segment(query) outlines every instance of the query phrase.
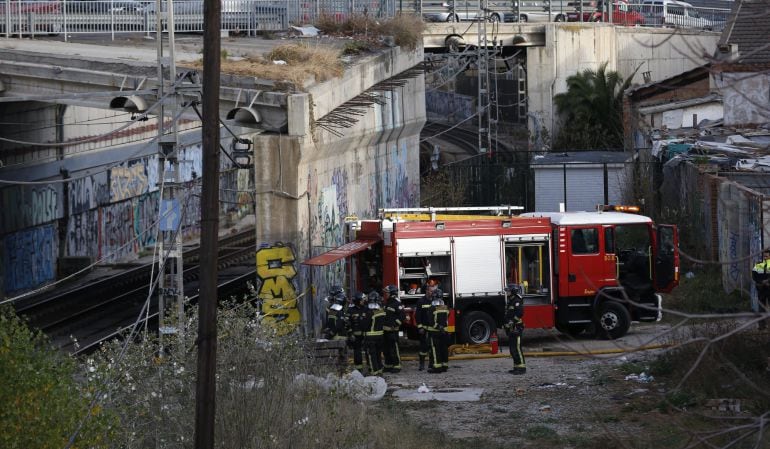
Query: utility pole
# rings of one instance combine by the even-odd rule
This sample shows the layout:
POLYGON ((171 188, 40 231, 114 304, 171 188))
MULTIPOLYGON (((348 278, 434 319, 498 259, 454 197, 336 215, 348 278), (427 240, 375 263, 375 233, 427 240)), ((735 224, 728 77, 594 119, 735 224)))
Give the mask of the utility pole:
POLYGON ((196 398, 195 449, 210 449, 214 448, 216 374, 217 326, 217 275, 219 188, 219 114, 221 23, 221 0, 204 0, 203 78, 202 101, 202 132, 203 154, 201 207, 202 211, 201 226, 201 242, 198 347, 196 398))
POLYGON ((159 210, 159 281, 158 285, 159 299, 158 303, 159 323, 160 356, 163 356, 164 335, 177 335, 181 341, 184 334, 184 316, 183 249, 181 226, 181 199, 183 195, 178 155, 178 128, 175 117, 179 103, 179 96, 177 95, 175 53, 173 0, 156 0, 156 44, 158 67, 158 85, 157 98, 160 103, 158 118, 159 172, 161 177, 162 193, 159 210), (166 22, 168 38, 168 54, 164 54, 163 33, 163 19, 164 3, 168 12, 166 22), (169 321, 165 312, 172 307, 176 309, 175 317, 169 321))

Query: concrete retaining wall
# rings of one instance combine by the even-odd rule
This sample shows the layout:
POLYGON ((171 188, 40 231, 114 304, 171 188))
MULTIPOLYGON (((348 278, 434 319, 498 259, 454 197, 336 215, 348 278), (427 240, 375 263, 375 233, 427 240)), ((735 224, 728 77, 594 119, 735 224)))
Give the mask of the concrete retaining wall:
POLYGON ((554 95, 567 91, 566 78, 586 69, 597 69, 604 61, 608 63, 607 69, 619 72, 622 77, 628 77, 638 68, 634 78, 634 84, 644 84, 643 73, 648 71, 651 81, 661 80, 693 68, 706 62, 704 55, 713 53, 719 34, 697 30, 664 30, 642 27, 617 27, 606 24, 545 24, 546 47, 527 47, 527 68, 529 112, 539 117, 542 124, 553 137, 560 127, 553 100, 554 95))

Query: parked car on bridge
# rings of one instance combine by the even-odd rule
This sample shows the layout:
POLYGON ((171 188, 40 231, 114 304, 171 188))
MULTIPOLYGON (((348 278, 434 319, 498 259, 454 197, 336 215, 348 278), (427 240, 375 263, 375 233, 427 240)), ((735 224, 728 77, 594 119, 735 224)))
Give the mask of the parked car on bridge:
POLYGON ((58 34, 61 30, 61 3, 58 1, 39 1, 11 0, 0 2, 0 34, 26 34, 39 33, 58 34))
MULTIPOLYGON (((630 26, 645 25, 645 17, 637 11, 625 0, 613 0, 609 5, 602 0, 597 0, 593 1, 583 1, 582 8, 582 22, 609 22, 620 25, 630 26), (608 7, 612 9, 611 21, 608 7)), ((567 5, 576 9, 567 13, 567 21, 573 22, 581 20, 580 2, 572 2, 567 5)))
POLYGON ((727 16, 727 10, 720 10, 711 8, 707 9, 696 8, 689 3, 676 0, 643 0, 641 10, 647 24, 655 26, 678 28, 692 28, 718 31, 724 28, 727 16))
MULTIPOLYGON (((478 0, 448 0, 444 1, 422 1, 422 15, 424 20, 430 22, 448 22, 471 21, 479 20, 479 4, 478 0)), ((508 0, 493 0, 488 2, 486 10, 482 12, 482 16, 488 21, 493 22, 513 22, 517 21, 515 13, 511 8, 512 2, 508 0)))

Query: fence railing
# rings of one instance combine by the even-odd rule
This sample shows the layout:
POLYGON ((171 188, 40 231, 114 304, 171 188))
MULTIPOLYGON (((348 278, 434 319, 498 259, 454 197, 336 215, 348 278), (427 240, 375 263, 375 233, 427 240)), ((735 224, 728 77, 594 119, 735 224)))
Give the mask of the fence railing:
MULTIPOLYGON (((729 9, 688 7, 659 0, 647 0, 642 3, 630 4, 621 0, 572 2, 555 1, 547 2, 507 0, 489 0, 486 11, 478 12, 478 3, 471 0, 326 0, 222 0, 222 29, 252 35, 258 32, 287 30, 291 25, 313 24, 322 14, 340 23, 353 15, 366 15, 377 18, 391 17, 399 13, 419 13, 425 21, 470 21, 485 20, 495 22, 543 22, 548 21, 607 22, 625 26, 645 26, 702 29, 721 31, 725 26, 729 16, 729 9)), ((168 28, 168 2, 164 1, 159 9, 154 0, 0 0, 0 34, 6 37, 41 34, 88 34, 149 33, 168 28)), ((173 0, 174 29, 179 32, 201 32, 203 27, 203 0, 173 0)))

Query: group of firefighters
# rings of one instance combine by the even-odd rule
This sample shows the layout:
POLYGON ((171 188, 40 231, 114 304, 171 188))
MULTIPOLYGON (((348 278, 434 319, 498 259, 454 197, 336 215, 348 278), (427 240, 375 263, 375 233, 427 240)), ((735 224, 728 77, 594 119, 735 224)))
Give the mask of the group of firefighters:
MULTIPOLYGON (((354 368, 362 372, 366 360, 370 375, 380 375, 384 372, 397 373, 402 369, 399 347, 399 332, 402 324, 409 319, 399 298, 399 288, 395 285, 388 285, 382 289, 382 297, 375 289, 368 293, 356 292, 350 300, 341 286, 331 286, 327 300, 329 304, 323 336, 331 340, 346 340, 353 351, 354 368)), ((429 363, 427 373, 441 373, 447 371, 450 339, 448 331, 449 310, 444 301, 444 294, 437 284, 429 282, 424 289, 424 296, 417 301, 414 312, 415 325, 419 334, 419 371, 424 370, 426 357, 429 363)), ((512 283, 505 290, 508 297, 504 327, 509 336, 510 352, 515 366, 509 372, 513 374, 525 374, 526 368, 521 343, 524 326, 523 321, 523 297, 521 287, 512 283)))

